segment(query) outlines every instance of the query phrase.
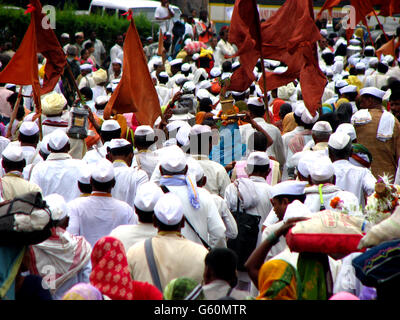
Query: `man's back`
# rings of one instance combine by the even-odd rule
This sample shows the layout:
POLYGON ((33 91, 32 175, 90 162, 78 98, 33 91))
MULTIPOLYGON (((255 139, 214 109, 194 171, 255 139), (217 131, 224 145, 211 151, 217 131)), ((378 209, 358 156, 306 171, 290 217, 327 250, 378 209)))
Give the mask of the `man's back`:
POLYGON ((68 203, 70 221, 67 229, 71 234, 84 236, 89 243, 93 246, 100 237, 109 235, 111 231, 120 225, 133 224, 137 224, 137 218, 132 208, 126 203, 101 193, 99 195, 91 193, 93 194, 89 197, 79 198, 68 203))
POLYGON ((9 173, 1 178, 1 198, 4 200, 12 200, 14 197, 19 196, 25 193, 32 192, 41 192, 40 187, 36 184, 32 182, 24 180, 22 176, 15 174, 9 173))
MULTIPOLYGON (((192 278, 200 283, 202 283, 205 264, 204 263, 205 256, 209 252, 203 246, 186 239, 175 232, 160 232, 156 237, 152 238, 152 243, 155 261, 159 275, 162 289, 174 278, 183 277, 187 277, 192 278)), ((147 282, 154 285, 148 266, 143 241, 134 245, 128 250, 127 257, 129 269, 133 279, 139 281, 147 282)))

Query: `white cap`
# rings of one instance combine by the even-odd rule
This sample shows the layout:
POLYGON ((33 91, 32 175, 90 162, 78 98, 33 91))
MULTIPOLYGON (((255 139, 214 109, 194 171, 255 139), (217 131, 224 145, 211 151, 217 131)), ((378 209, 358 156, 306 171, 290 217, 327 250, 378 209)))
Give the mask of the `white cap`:
POLYGON ((154 129, 147 125, 142 125, 137 127, 134 134, 140 136, 154 135, 155 134, 154 129))
POLYGON ((232 64, 232 68, 236 68, 240 66, 240 62, 237 61, 232 64))
POLYGON ((311 151, 310 153, 306 153, 298 160, 297 169, 298 171, 303 177, 308 178, 310 175, 310 167, 316 160, 316 158, 313 153, 315 153, 311 151))
POLYGON ((119 129, 121 128, 119 124, 116 120, 106 120, 102 123, 101 130, 101 131, 105 131, 105 132, 118 130, 119 129))
POLYGON ((2 156, 10 161, 15 162, 19 162, 23 160, 24 158, 23 151, 19 143, 9 143, 2 153, 2 156))
POLYGON ((361 70, 366 69, 366 67, 365 63, 361 62, 358 62, 355 66, 355 67, 357 70, 361 70))
POLYGON ((82 32, 77 32, 75 33, 75 37, 81 36, 84 37, 84 33, 81 31, 82 32))
POLYGON ((61 36, 63 38, 70 38, 70 35, 67 33, 62 33, 61 36))
POLYGON ((207 125, 203 125, 197 124, 192 127, 191 127, 190 131, 190 135, 196 135, 206 133, 211 133, 211 128, 207 125))
POLYGON ((322 157, 318 158, 318 161, 313 161, 315 162, 310 163, 309 169, 311 178, 316 181, 325 181, 331 178, 334 174, 334 168, 332 162, 329 158, 330 157, 324 156, 326 157, 322 157))
POLYGON ((79 172, 78 182, 85 184, 90 184, 91 172, 94 165, 85 165, 81 166, 80 165, 79 172))
POLYGON ((115 59, 112 61, 113 64, 116 63, 121 65, 121 67, 123 63, 122 63, 121 59, 117 58, 113 58, 115 59))
POLYGON ((178 58, 179 59, 175 59, 170 62, 170 65, 173 66, 179 64, 180 64, 184 61, 182 59, 178 58))
POLYGON ((190 161, 190 165, 188 165, 188 174, 195 179, 196 182, 200 181, 205 175, 204 171, 202 167, 199 162, 199 161, 192 159, 195 161, 190 161))
POLYGON ((161 222, 166 225, 176 225, 182 221, 183 215, 183 207, 180 198, 173 193, 169 192, 170 193, 163 194, 159 199, 156 204, 154 208, 154 213, 157 219, 161 222))
POLYGON ((46 202, 49 207, 51 214, 51 216, 52 220, 61 220, 67 216, 68 214, 68 209, 67 204, 63 196, 62 196, 58 194, 55 193, 48 195, 42 199, 46 202))
POLYGON ((199 89, 196 94, 197 98, 201 100, 205 98, 210 98, 210 94, 211 95, 209 91, 205 89, 199 89))
POLYGON ((26 136, 32 136, 38 133, 39 132, 39 128, 36 122, 28 121, 23 121, 21 125, 19 130, 20 132, 21 133, 26 136))
POLYGON ((317 121, 319 117, 319 113, 317 112, 316 111, 316 115, 313 117, 309 111, 305 106, 301 116, 301 120, 305 123, 307 124, 311 124, 317 121))
POLYGON ((110 98, 109 96, 103 95, 102 96, 98 96, 95 100, 95 104, 100 105, 102 105, 108 102, 110 98))
POLYGON ((333 76, 333 71, 331 67, 327 67, 325 72, 327 76, 333 76))
POLYGON ((335 87, 340 88, 347 86, 348 86, 348 82, 344 80, 339 80, 335 81, 335 87))
POLYGON ((40 150, 43 153, 48 154, 46 155, 50 154, 50 152, 48 148, 48 143, 50 138, 50 134, 48 134, 44 136, 43 137, 42 141, 39 142, 40 150))
POLYGON ((183 65, 182 63, 181 69, 184 73, 185 72, 189 71, 191 67, 189 63, 184 63, 183 65))
POLYGON ((173 131, 177 129, 179 129, 184 126, 190 126, 186 121, 180 120, 174 120, 176 121, 169 122, 166 126, 166 127, 169 132, 173 131))
POLYGON ((190 92, 196 89, 196 86, 193 81, 188 81, 184 83, 182 87, 182 91, 190 92))
POLYGON ((327 37, 328 36, 328 32, 327 29, 322 29, 321 28, 320 33, 323 37, 327 37))
POLYGON ((330 137, 327 145, 337 150, 341 150, 345 148, 349 143, 351 140, 350 136, 346 133, 342 132, 334 132, 330 137))
POLYGON ((220 76, 222 72, 220 68, 216 67, 213 67, 210 72, 210 76, 214 78, 218 77, 220 76))
POLYGON ((254 97, 250 97, 247 102, 247 105, 253 105, 259 107, 263 107, 264 109, 265 105, 264 107, 264 102, 262 98, 254 97))
POLYGON ((80 65, 80 70, 92 70, 93 66, 90 64, 84 64, 80 65))
POLYGON ((169 78, 169 74, 168 76, 167 72, 163 71, 161 72, 160 72, 158 76, 164 78, 169 78))
POLYGON ((349 43, 352 45, 353 45, 357 46, 361 44, 361 41, 358 40, 353 38, 354 39, 350 39, 349 43))
POLYGON ((280 195, 301 195, 305 194, 304 190, 307 184, 307 182, 303 181, 290 180, 286 180, 286 181, 279 183, 275 185, 271 188, 271 198, 273 198, 280 195))
POLYGON ((328 133, 332 132, 332 128, 328 121, 317 121, 312 128, 312 131, 326 132, 328 133))
POLYGON ((367 87, 360 90, 360 96, 364 95, 366 94, 371 95, 378 98, 378 99, 382 99, 386 92, 375 87, 367 87))
POLYGON ((196 53, 192 55, 192 60, 196 61, 197 60, 200 58, 200 54, 198 53, 196 53))
POLYGON ((252 152, 248 157, 247 161, 247 165, 253 165, 264 166, 269 165, 270 161, 270 160, 267 153, 265 152, 255 151, 257 152, 252 152))
POLYGON ((369 59, 369 63, 368 61, 369 67, 370 67, 377 64, 378 62, 379 64, 379 59, 376 57, 372 57, 369 59))
POLYGON ((112 149, 121 148, 131 144, 125 139, 120 139, 112 139, 109 144, 109 148, 112 149))
POLYGON ((147 212, 152 212, 157 202, 162 196, 164 193, 158 185, 153 182, 147 182, 140 185, 137 190, 135 195, 134 206, 140 210, 147 212))
POLYGON ((177 142, 183 146, 186 146, 189 142, 189 136, 191 129, 190 125, 186 126, 182 126, 178 131, 176 135, 176 138, 177 142))
POLYGON ((325 48, 322 52, 321 54, 323 55, 327 54, 334 55, 334 51, 333 53, 329 48, 325 48))
POLYGON ((182 149, 177 146, 170 146, 169 148, 169 152, 165 154, 162 158, 160 162, 161 167, 168 171, 173 173, 182 171, 185 167, 187 164, 187 160, 186 156, 182 150, 182 149))
POLYGON ((186 81, 186 77, 182 74, 178 74, 173 77, 175 82, 176 85, 177 83, 178 87, 185 79, 186 81))
POLYGON ((353 85, 348 85, 340 89, 339 90, 340 94, 348 93, 352 93, 357 92, 357 86, 353 85))
POLYGON ((198 88, 201 89, 207 89, 211 88, 212 85, 210 81, 208 80, 204 80, 202 81, 198 84, 198 88))
POLYGON ((108 160, 104 158, 100 160, 99 160, 93 168, 92 172, 91 173, 91 178, 98 182, 102 183, 106 183, 112 180, 115 176, 114 169, 112 163, 108 160))
POLYGON ((69 139, 65 131, 61 129, 58 129, 49 134, 50 135, 48 144, 52 149, 57 151, 60 150, 66 146, 66 145, 69 141, 69 139))
POLYGON ((349 135, 352 141, 353 141, 357 138, 355 129, 353 125, 349 123, 342 123, 337 127, 336 132, 338 132, 345 133, 349 135))

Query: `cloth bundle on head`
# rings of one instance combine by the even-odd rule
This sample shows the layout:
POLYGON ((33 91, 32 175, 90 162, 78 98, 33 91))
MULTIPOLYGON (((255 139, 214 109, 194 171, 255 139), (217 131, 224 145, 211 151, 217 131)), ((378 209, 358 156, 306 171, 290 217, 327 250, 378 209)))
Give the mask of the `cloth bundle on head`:
POLYGON ((69 142, 69 138, 65 132, 65 131, 61 129, 57 129, 49 134, 50 135, 48 145, 51 149, 58 151, 64 148, 69 142))
POLYGON ((295 268, 289 263, 283 260, 277 259, 273 259, 264 263, 260 269, 258 276, 258 281, 259 295, 255 300, 298 300, 301 296, 301 282, 298 274, 295 268))
POLYGON ((107 72, 103 69, 100 69, 92 73, 92 77, 96 85, 107 82, 107 78, 108 78, 107 72))
POLYGON ((181 222, 183 217, 184 217, 183 212, 183 207, 180 198, 173 193, 169 192, 162 195, 158 200, 154 207, 154 214, 159 221, 166 225, 176 225, 181 222))
POLYGON ((101 183, 105 183, 109 182, 115 178, 115 176, 114 169, 112 164, 109 160, 105 159, 100 159, 93 168, 92 172, 91 173, 91 178, 96 181, 101 183))
MULTIPOLYGON (((277 97, 283 100, 288 101, 290 100, 291 96, 295 93, 296 89, 293 83, 290 83, 285 86, 283 86, 279 87, 277 93, 277 97)), ((274 72, 276 72, 275 69, 274 72)))
POLYGON ((147 182, 140 185, 137 190, 134 202, 134 206, 140 210, 146 212, 150 212, 154 211, 154 208, 157 202, 161 197, 163 193, 160 187, 153 182, 147 182))
POLYGON ((111 131, 115 131, 116 130, 121 129, 121 127, 117 121, 115 120, 106 120, 102 123, 101 130, 102 131, 107 132, 111 131))
POLYGON ((43 114, 48 116, 57 115, 61 114, 64 108, 67 104, 67 101, 64 95, 56 92, 51 92, 41 97, 41 102, 42 112, 43 114))
POLYGON ((19 162, 23 160, 24 158, 23 151, 19 143, 9 143, 2 153, 2 157, 12 162, 19 162))
POLYGON ((331 210, 339 211, 339 212, 347 214, 351 216, 357 216, 362 217, 363 213, 360 205, 357 196, 354 195, 354 193, 346 191, 339 191, 334 198, 331 199, 330 204, 331 210))

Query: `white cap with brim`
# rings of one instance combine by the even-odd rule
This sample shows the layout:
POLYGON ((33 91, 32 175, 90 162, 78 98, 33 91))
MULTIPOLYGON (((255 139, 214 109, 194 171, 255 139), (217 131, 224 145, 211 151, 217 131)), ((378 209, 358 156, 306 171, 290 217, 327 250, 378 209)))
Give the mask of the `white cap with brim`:
POLYGON ((339 90, 340 94, 350 93, 354 93, 357 92, 357 86, 353 85, 348 85, 340 89, 339 90))
POLYGON ((186 156, 182 150, 182 149, 177 146, 170 146, 169 152, 165 154, 162 158, 160 162, 161 167, 166 170, 172 173, 181 172, 186 167, 187 163, 187 161, 186 156))
POLYGON ((101 131, 110 132, 108 131, 113 131, 117 130, 121 128, 119 124, 116 120, 105 120, 102 125, 101 127, 101 131))
POLYGON ((379 99, 382 99, 384 96, 386 92, 375 87, 367 87, 360 90, 360 96, 367 95, 365 94, 371 95, 379 99))
POLYGON ((351 139, 351 141, 353 141, 357 139, 357 137, 355 129, 353 125, 349 123, 342 123, 337 127, 336 132, 343 133, 345 133, 349 135, 351 139))
POLYGON ((63 219, 63 218, 67 217, 68 213, 68 207, 66 202, 63 196, 62 196, 58 194, 55 193, 48 195, 42 199, 48 204, 51 214, 52 221, 53 220, 58 221, 63 219))
POLYGON ((90 64, 83 64, 81 65, 80 66, 80 70, 88 70, 92 71, 93 66, 90 64))
POLYGON ((280 195, 304 195, 305 193, 304 191, 307 184, 308 183, 304 181, 288 180, 277 184, 272 187, 271 192, 271 198, 273 198, 280 195))
POLYGON ((91 175, 91 178, 96 181, 101 183, 105 183, 109 182, 115 178, 115 176, 114 169, 112 164, 109 160, 103 158, 103 159, 99 160, 93 168, 91 175))
POLYGON ((312 131, 314 131, 330 133, 332 132, 332 128, 328 121, 317 121, 312 128, 312 131))
POLYGON ((155 133, 153 129, 148 125, 140 125, 142 126, 138 126, 135 131, 135 136, 141 136, 154 135, 155 133))
POLYGON ((159 186, 153 182, 147 182, 140 185, 137 190, 135 195, 134 206, 138 209, 145 212, 150 212, 154 211, 154 208, 157 202, 162 196, 164 194, 159 186))
POLYGON ((20 132, 21 133, 26 136, 32 136, 38 133, 39 132, 39 128, 36 122, 28 121, 23 121, 21 125, 19 130, 20 132))
POLYGON ((48 144, 50 148, 57 151, 62 149, 66 146, 69 141, 69 139, 65 131, 61 129, 58 129, 49 134, 50 135, 48 144))
POLYGON ((216 67, 215 67, 213 68, 212 68, 210 72, 210 76, 214 78, 219 77, 222 73, 221 69, 216 67))
POLYGON ((351 140, 350 136, 346 133, 342 132, 334 132, 330 137, 328 142, 328 146, 332 148, 337 150, 341 150, 345 148, 349 143, 351 140))
POLYGON ((340 80, 336 81, 334 85, 335 85, 336 88, 341 88, 347 86, 348 86, 348 82, 344 80, 340 80))
POLYGON ((23 151, 19 143, 9 143, 2 153, 2 157, 5 158, 10 161, 15 162, 19 162, 23 160, 24 158, 23 151))
POLYGON ((247 161, 247 165, 251 165, 264 166, 269 165, 270 161, 270 160, 267 153, 265 152, 255 151, 257 152, 252 152, 248 157, 247 161))
POLYGON ((187 81, 187 83, 186 81, 182 87, 182 91, 190 92, 195 90, 196 88, 196 86, 193 81, 187 81))
POLYGON ((205 89, 199 89, 196 94, 197 98, 201 100, 205 98, 210 98, 211 95, 209 91, 205 89))
POLYGON ((182 64, 183 60, 179 58, 177 59, 175 59, 170 62, 171 67, 172 66, 180 64, 182 64))
POLYGON ((324 156, 326 157, 320 157, 318 160, 311 163, 309 169, 311 178, 316 181, 325 181, 331 178, 334 174, 334 168, 332 162, 329 158, 330 157, 324 156))
POLYGON ((127 139, 113 139, 110 141, 109 148, 111 149, 115 149, 124 147, 130 145, 129 141, 125 140, 127 139))
POLYGON ((154 213, 156 218, 161 222, 166 225, 170 225, 170 226, 179 224, 183 218, 183 207, 180 198, 173 193, 169 192, 170 193, 163 194, 159 199, 156 204, 154 208, 154 213))
POLYGON ((247 104, 248 105, 252 105, 258 107, 263 107, 264 109, 265 105, 264 107, 264 102, 262 98, 254 97, 252 97, 248 99, 247 104))

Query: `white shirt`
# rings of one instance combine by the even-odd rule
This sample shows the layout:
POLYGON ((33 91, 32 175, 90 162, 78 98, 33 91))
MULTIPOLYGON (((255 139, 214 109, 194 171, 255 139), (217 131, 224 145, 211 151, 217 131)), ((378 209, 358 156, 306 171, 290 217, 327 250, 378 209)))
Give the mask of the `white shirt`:
MULTIPOLYGON (((304 203, 310 210, 312 212, 320 212, 321 203, 320 198, 319 189, 318 185, 314 185, 305 189, 306 199, 304 203)), ((322 189, 323 202, 326 209, 331 209, 330 203, 331 199, 335 197, 338 193, 342 191, 342 189, 335 185, 328 184, 323 186, 322 189)))
POLYGON ((355 166, 347 160, 339 160, 334 162, 333 161, 334 171, 335 169, 336 182, 335 184, 344 190, 351 192, 355 194, 359 200, 360 205, 365 206, 365 196, 369 196, 374 192, 376 180, 369 169, 355 166))
POLYGON ((126 163, 118 160, 113 162, 116 183, 114 188, 112 189, 111 193, 114 198, 124 201, 129 204, 133 209, 134 205, 134 202, 136 194, 137 188, 142 184, 149 181, 148 177, 145 171, 136 168, 128 167, 126 163))
POLYGON ((163 84, 157 84, 159 85, 155 86, 159 100, 160 104, 160 106, 164 106, 167 105, 170 100, 171 100, 173 91, 172 89, 167 87, 167 85, 163 84))
MULTIPOLYGON (((165 34, 171 34, 173 25, 173 19, 171 18, 167 20, 158 20, 157 22, 159 25, 164 35, 165 34)), ((154 17, 156 18, 154 19, 161 18, 165 18, 169 16, 169 10, 168 8, 163 6, 159 6, 155 11, 154 17)))
POLYGON ((77 181, 81 174, 80 169, 84 164, 83 160, 73 159, 69 154, 63 153, 51 153, 46 160, 36 164, 32 171, 30 180, 38 185, 42 190, 43 197, 53 193, 56 193, 64 197, 66 202, 70 201, 80 196, 81 193, 78 187, 77 181))
POLYGON ((232 63, 232 58, 228 59, 225 59, 225 55, 231 56, 235 54, 236 52, 235 48, 230 43, 225 41, 222 39, 220 39, 217 44, 217 48, 218 48, 214 57, 215 61, 215 66, 222 66, 222 64, 226 61, 231 61, 232 63))
POLYGON ((211 194, 210 192, 210 194, 214 200, 216 205, 218 209, 218 211, 223 221, 226 228, 225 236, 230 239, 234 239, 236 238, 238 234, 238 230, 236 221, 229 209, 224 199, 216 194, 211 194))
MULTIPOLYGON (((122 54, 123 54, 123 49, 119 44, 115 44, 110 50, 110 58, 111 62, 115 60, 117 58, 122 54)), ((112 67, 112 64, 111 63, 110 68, 111 66, 110 71, 112 67)))
POLYGON ((84 87, 89 87, 93 89, 95 87, 95 83, 93 79, 90 75, 89 75, 82 77, 79 83, 78 88, 81 89, 84 87))
MULTIPOLYGON (((227 296, 229 291, 231 290, 229 283, 223 280, 215 280, 210 283, 206 285, 203 285, 203 290, 205 295, 205 299, 208 300, 217 300, 220 298, 227 296)), ((229 296, 237 300, 245 300, 248 295, 243 291, 237 290, 238 289, 233 289, 230 294, 229 296)))
POLYGON ((111 143, 109 142, 105 142, 103 146, 99 147, 96 146, 95 145, 93 149, 88 151, 85 155, 82 160, 86 162, 88 164, 96 163, 98 161, 106 157, 107 151, 107 146, 111 143))
POLYGON ((104 87, 105 86, 101 86, 97 85, 92 88, 93 96, 92 100, 95 101, 96 101, 96 98, 100 96, 107 96, 107 93, 104 87))
POLYGON ((145 150, 147 151, 141 151, 137 153, 135 153, 134 160, 133 158, 131 167, 136 167, 146 172, 147 175, 149 179, 150 179, 158 163, 159 159, 156 153, 153 151, 145 150))
MULTIPOLYGON (((212 247, 226 247, 226 243, 225 236, 226 228, 213 199, 207 190, 201 188, 197 188, 199 197, 200 205, 200 209, 194 209, 189 200, 189 196, 187 186, 168 186, 167 188, 181 199, 184 214, 187 219, 205 241, 212 247)), ((202 244, 201 240, 197 236, 188 223, 185 223, 185 227, 181 230, 182 236, 199 244, 202 244)))
POLYGON ((109 235, 111 231, 120 225, 133 224, 137 224, 137 217, 134 213, 134 210, 125 202, 106 196, 94 196, 92 192, 92 195, 88 197, 81 197, 67 203, 70 219, 67 231, 74 235, 84 236, 86 239, 93 247, 98 240, 103 237, 109 235))

